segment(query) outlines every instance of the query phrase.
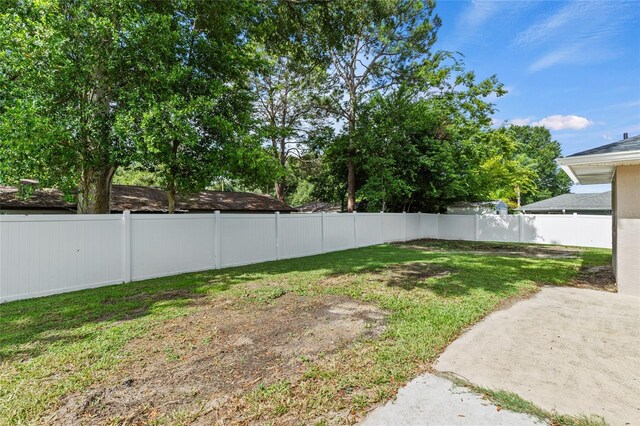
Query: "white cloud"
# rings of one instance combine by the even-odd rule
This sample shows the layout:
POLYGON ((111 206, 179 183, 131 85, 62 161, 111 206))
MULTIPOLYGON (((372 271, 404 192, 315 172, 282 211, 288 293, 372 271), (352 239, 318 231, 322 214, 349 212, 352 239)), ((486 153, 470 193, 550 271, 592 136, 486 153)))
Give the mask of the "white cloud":
POLYGON ((494 26, 497 22, 508 21, 512 18, 526 12, 532 7, 535 7, 537 3, 532 1, 497 1, 473 0, 467 4, 458 17, 455 23, 455 36, 443 42, 445 50, 455 51, 460 50, 462 46, 468 43, 477 43, 488 33, 484 29, 489 26, 494 26))
POLYGON ((555 65, 572 64, 592 64, 605 62, 621 55, 622 51, 616 48, 604 48, 599 46, 599 42, 593 38, 586 38, 578 42, 564 46, 550 52, 533 62, 529 67, 530 72, 535 72, 555 65))
POLYGON ((622 53, 618 38, 622 30, 634 20, 637 14, 634 10, 633 2, 589 1, 574 1, 555 9, 553 13, 541 19, 521 32, 514 39, 511 45, 519 49, 546 50, 529 67, 530 71, 534 72, 557 65, 567 64, 580 65, 604 62, 617 57, 622 53))
POLYGON ((509 121, 512 125, 521 126, 528 125, 532 122, 531 118, 515 118, 509 121))
POLYGON ((531 26, 517 35, 514 41, 515 45, 521 46, 539 43, 552 36, 556 33, 560 31, 568 25, 574 23, 582 17, 586 15, 590 15, 600 4, 597 2, 571 2, 554 14, 542 21, 531 26))
POLYGON ((472 1, 472 2, 463 13, 460 18, 460 26, 469 28, 470 27, 474 29, 482 25, 498 12, 499 4, 495 2, 483 1, 472 1))
POLYGON ((573 115, 552 115, 535 122, 532 122, 531 125, 536 126, 543 126, 550 130, 580 130, 589 126, 593 123, 588 119, 584 117, 573 115))

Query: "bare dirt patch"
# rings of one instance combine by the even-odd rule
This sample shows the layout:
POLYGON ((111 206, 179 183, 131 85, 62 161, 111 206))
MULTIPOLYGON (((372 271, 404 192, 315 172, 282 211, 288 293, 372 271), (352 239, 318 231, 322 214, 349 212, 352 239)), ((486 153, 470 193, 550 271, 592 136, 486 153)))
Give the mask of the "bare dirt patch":
POLYGON ((605 266, 598 266, 582 267, 579 271, 577 276, 571 283, 572 286, 583 288, 587 288, 612 292, 617 292, 617 287, 614 273, 611 265, 605 266))
POLYGON ((426 239, 407 243, 398 243, 402 247, 425 251, 442 252, 449 252, 454 251, 459 253, 470 254, 490 255, 513 256, 537 258, 576 258, 582 250, 578 248, 560 246, 556 246, 513 244, 505 243, 453 241, 435 240, 426 239))
POLYGON ((302 296, 276 293, 277 297, 264 302, 250 302, 234 299, 218 299, 200 307, 195 313, 166 322, 145 336, 129 343, 125 350, 131 354, 110 382, 97 385, 84 392, 67 397, 49 420, 57 424, 108 424, 113 423, 144 424, 157 420, 177 423, 207 420, 208 424, 222 422, 237 422, 224 403, 254 389, 258 384, 266 386, 286 380, 292 382, 304 372, 306 362, 344 348, 357 339, 377 337, 382 332, 386 313, 372 305, 341 296, 302 296))
MULTIPOLYGON (((428 278, 440 278, 448 275, 453 271, 438 264, 431 264, 423 262, 417 262, 413 263, 408 263, 398 264, 374 271, 367 280, 383 283, 387 286, 408 290, 424 286, 428 278)), ((322 279, 318 281, 318 285, 327 287, 338 286, 351 283, 354 279, 354 274, 335 274, 322 279)))
POLYGON ((406 289, 411 289, 417 287, 426 280, 430 278, 440 278, 448 275, 452 272, 441 265, 425 263, 409 263, 405 264, 401 264, 390 267, 381 272, 382 277, 388 286, 406 289))

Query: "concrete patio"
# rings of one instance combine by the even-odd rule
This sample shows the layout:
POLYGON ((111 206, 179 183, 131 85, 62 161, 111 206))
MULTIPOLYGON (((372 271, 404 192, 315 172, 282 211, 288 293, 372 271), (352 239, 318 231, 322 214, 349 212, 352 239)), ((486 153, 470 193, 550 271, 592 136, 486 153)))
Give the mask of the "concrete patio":
POLYGON ((545 409, 573 415, 594 414, 601 416, 612 425, 640 425, 640 298, 598 291, 572 288, 546 287, 533 297, 490 315, 449 346, 439 359, 435 367, 439 371, 453 373, 477 385, 489 388, 511 391, 545 409))

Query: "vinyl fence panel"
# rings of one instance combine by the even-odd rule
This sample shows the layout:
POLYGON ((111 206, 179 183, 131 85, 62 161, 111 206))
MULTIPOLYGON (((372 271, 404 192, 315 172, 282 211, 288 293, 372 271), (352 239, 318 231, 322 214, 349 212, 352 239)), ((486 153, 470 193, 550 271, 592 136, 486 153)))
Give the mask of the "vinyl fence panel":
POLYGON ((123 274, 122 248, 123 244, 122 234, 123 220, 122 215, 93 215, 89 216, 69 215, 33 215, 29 216, 3 216, 0 225, 0 301, 7 301, 30 297, 36 297, 111 284, 121 282, 123 274))
POLYGON ((287 214, 285 215, 280 215, 279 232, 279 237, 280 259, 307 256, 322 253, 322 214, 297 215, 287 214))
POLYGON ((333 213, 331 214, 325 214, 325 226, 324 230, 325 252, 338 251, 356 247, 356 237, 355 233, 356 229, 354 224, 356 219, 354 214, 343 214, 333 213))
POLYGON ((179 274, 185 272, 211 269, 215 268, 215 218, 213 214, 190 214, 172 215, 143 214, 131 216, 131 279, 138 280, 155 277, 179 274))
POLYGON ((420 227, 421 213, 407 213, 405 219, 405 235, 404 240, 414 240, 420 238, 420 227))
POLYGON ((439 233, 438 228, 438 214, 426 214, 421 214, 420 229, 420 238, 438 238, 439 233))
POLYGON ((519 216, 483 215, 478 215, 476 218, 477 223, 476 240, 481 241, 519 242, 520 234, 519 228, 520 224, 519 216))
POLYGON ((438 232, 439 230, 438 238, 450 240, 475 240, 475 215, 438 215, 438 232))
POLYGON ((356 218, 356 225, 357 247, 362 247, 380 244, 383 244, 382 231, 382 216, 378 213, 357 213, 356 218))
POLYGON ((536 215, 488 216, 385 213, 327 214, 233 214, 135 215, 126 212, 121 215, 56 215, 0 216, 0 302, 39 296, 181 273, 297 257, 397 241, 427 238, 555 244, 610 248, 612 241, 611 216, 561 215, 536 215))
POLYGON ((234 266, 269 261, 277 259, 276 244, 276 215, 270 214, 225 214, 219 216, 221 221, 219 225, 220 235, 220 267, 234 266))
POLYGON ((598 247, 611 248, 612 224, 611 216, 564 215, 523 215, 522 242, 598 247))
POLYGON ((405 218, 403 213, 383 213, 383 236, 384 242, 392 242, 403 241, 405 238, 405 218))

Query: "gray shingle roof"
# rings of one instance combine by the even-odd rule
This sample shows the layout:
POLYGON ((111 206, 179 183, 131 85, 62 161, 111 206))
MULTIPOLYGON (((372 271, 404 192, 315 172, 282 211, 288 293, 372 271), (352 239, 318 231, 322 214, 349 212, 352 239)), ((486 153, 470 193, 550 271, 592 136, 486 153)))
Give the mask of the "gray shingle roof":
MULTIPOLYGON (((290 212, 297 211, 285 203, 266 195, 241 192, 203 191, 195 194, 179 196, 176 205, 177 212, 219 211, 234 212, 290 212)), ((167 211, 167 194, 162 189, 142 186, 113 185, 111 193, 111 212, 120 212, 126 210, 143 213, 162 213, 167 211)), ((61 191, 54 189, 36 189, 27 200, 18 197, 18 188, 14 187, 0 186, 0 209, 54 209, 75 210, 76 205, 65 200, 61 191)))
POLYGON ((555 211, 570 210, 612 210, 611 191, 606 192, 598 193, 570 194, 564 194, 544 200, 529 204, 521 207, 515 210, 522 211, 544 211, 551 210, 555 211))
POLYGON ((476 202, 462 201, 455 202, 449 205, 449 207, 460 208, 466 208, 485 207, 496 208, 501 205, 507 206, 502 200, 493 200, 491 201, 480 201, 476 202))
POLYGON ((598 147, 576 153, 566 157, 576 157, 588 155, 605 154, 610 153, 630 151, 640 150, 640 135, 639 135, 598 147))

